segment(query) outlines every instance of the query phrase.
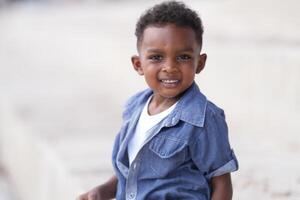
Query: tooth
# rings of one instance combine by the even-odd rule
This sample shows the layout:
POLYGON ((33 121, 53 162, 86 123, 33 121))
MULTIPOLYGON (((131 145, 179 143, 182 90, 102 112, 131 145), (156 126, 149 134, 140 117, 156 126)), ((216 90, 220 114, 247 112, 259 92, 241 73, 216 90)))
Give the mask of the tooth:
POLYGON ((179 81, 177 80, 162 80, 163 82, 168 83, 175 83, 179 81))

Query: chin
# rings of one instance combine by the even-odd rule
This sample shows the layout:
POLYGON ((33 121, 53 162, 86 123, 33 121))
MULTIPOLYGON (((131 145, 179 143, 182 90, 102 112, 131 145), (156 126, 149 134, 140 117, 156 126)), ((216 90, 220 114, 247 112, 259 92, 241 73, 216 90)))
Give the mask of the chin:
POLYGON ((166 95, 161 95, 164 97, 170 99, 175 99, 180 97, 182 95, 178 94, 164 94, 166 95))

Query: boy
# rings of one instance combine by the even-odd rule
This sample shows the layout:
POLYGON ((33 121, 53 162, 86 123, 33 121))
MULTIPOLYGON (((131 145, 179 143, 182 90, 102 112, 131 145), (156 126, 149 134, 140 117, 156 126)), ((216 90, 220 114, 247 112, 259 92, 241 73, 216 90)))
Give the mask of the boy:
POLYGON ((128 100, 123 115, 123 124, 119 133, 116 138, 112 157, 116 174, 107 182, 80 196, 78 200, 98 200, 115 198, 119 200, 144 200, 190 199, 205 200, 228 200, 232 198, 232 189, 230 173, 238 169, 237 161, 229 144, 227 132, 227 127, 223 110, 211 103, 200 91, 194 80, 195 75, 203 70, 206 59, 206 54, 200 54, 202 43, 202 37, 203 29, 201 20, 196 13, 188 8, 182 3, 171 1, 156 5, 141 16, 137 24, 136 29, 138 56, 132 56, 132 64, 138 74, 144 76, 149 89, 138 93, 128 100))

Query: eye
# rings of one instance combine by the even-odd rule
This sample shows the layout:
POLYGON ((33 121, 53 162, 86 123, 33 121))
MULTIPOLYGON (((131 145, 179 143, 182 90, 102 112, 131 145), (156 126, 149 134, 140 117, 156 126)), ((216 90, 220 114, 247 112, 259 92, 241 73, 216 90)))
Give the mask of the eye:
POLYGON ((179 61, 187 61, 191 59, 192 57, 190 55, 184 54, 177 57, 178 62, 179 61))
POLYGON ((158 62, 162 60, 163 58, 163 56, 159 55, 152 55, 148 57, 148 59, 154 62, 158 62))

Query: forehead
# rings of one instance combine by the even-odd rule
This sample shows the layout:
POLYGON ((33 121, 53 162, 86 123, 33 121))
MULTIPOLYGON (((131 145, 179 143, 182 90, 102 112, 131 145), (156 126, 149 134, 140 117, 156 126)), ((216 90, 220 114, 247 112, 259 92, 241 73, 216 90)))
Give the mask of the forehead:
POLYGON ((189 27, 181 27, 171 24, 170 25, 156 26, 153 25, 148 27, 144 30, 142 40, 141 38, 140 45, 139 45, 141 49, 146 50, 150 48, 167 48, 178 49, 187 48, 195 50, 201 47, 198 43, 196 39, 196 35, 193 29, 189 27))

